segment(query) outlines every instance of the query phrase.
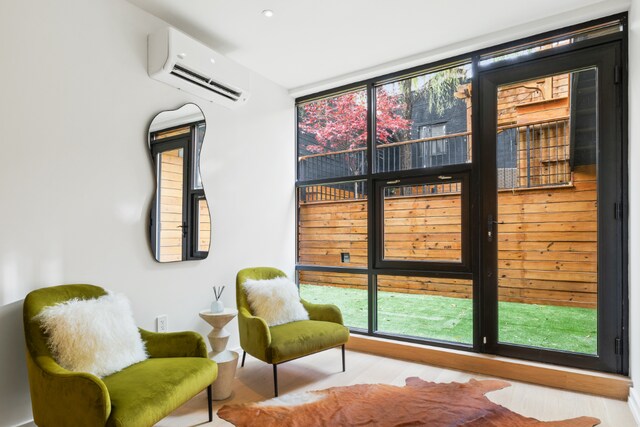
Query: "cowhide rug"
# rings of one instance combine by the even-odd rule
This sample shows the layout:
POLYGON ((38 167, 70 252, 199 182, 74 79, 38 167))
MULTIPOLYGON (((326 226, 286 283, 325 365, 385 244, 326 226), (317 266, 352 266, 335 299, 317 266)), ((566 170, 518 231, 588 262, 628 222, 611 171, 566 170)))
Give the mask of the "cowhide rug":
POLYGON ((484 394, 510 386, 509 382, 498 380, 471 380, 467 383, 436 383, 424 381, 416 377, 406 378, 406 387, 380 384, 363 384, 288 395, 261 403, 225 405, 218 412, 218 416, 237 426, 283 427, 344 426, 404 426, 428 426, 517 427, 527 426, 570 427, 590 427, 600 424, 600 419, 583 417, 560 421, 545 422, 522 416, 490 401, 484 394))

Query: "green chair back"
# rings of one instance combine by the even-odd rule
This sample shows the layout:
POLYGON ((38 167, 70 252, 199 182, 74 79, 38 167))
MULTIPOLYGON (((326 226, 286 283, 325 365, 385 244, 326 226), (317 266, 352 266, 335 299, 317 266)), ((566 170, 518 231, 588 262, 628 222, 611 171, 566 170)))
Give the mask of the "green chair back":
POLYGON ((51 356, 47 343, 46 337, 40 326, 40 322, 34 319, 44 308, 50 306, 73 299, 88 299, 97 298, 107 293, 103 288, 91 285, 81 284, 73 284, 42 288, 31 292, 26 296, 23 306, 23 317, 25 337, 27 349, 34 359, 39 356, 51 356))

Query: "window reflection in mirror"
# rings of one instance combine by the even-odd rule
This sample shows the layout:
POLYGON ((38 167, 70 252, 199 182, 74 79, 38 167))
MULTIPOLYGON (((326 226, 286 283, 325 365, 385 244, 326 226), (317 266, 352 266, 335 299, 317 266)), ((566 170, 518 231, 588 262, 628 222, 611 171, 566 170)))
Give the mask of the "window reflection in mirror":
POLYGON ((159 113, 153 120, 149 129, 149 146, 154 163, 156 178, 156 190, 151 209, 150 222, 150 243, 156 260, 160 262, 171 262, 206 258, 209 251, 211 236, 211 225, 209 208, 202 183, 200 171, 200 155, 206 129, 205 117, 199 107, 194 104, 187 104, 178 109, 159 113))

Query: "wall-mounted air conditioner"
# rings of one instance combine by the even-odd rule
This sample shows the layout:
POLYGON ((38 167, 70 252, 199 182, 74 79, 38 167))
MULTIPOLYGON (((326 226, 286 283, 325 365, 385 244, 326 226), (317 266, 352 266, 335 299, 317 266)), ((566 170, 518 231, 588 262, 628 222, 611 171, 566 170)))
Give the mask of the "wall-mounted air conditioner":
POLYGON ((248 100, 249 71, 241 67, 217 52, 199 42, 171 27, 166 27, 148 36, 148 73, 150 77, 197 96, 206 100, 218 103, 229 108, 234 108, 243 104, 248 100))

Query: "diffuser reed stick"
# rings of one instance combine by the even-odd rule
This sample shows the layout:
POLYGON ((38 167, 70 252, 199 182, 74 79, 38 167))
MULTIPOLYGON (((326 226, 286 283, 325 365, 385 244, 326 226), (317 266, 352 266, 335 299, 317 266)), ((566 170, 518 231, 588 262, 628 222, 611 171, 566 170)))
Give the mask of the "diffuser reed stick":
POLYGON ((224 290, 225 286, 224 285, 222 286, 213 286, 214 295, 216 299, 216 301, 219 301, 224 290))

